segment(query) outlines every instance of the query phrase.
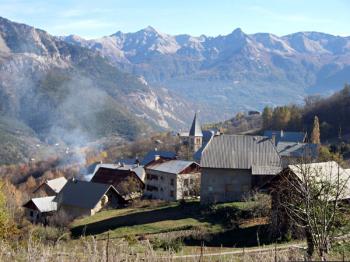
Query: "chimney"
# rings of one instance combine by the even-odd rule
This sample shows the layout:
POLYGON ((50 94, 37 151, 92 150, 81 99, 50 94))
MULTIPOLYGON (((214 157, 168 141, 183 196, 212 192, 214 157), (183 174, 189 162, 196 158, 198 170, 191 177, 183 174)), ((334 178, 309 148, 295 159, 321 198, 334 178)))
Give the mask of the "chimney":
POLYGON ((280 132, 280 137, 282 138, 284 135, 284 131, 282 129, 280 132))
POLYGON ((277 146, 276 145, 276 134, 274 133, 273 132, 271 138, 273 145, 277 146))

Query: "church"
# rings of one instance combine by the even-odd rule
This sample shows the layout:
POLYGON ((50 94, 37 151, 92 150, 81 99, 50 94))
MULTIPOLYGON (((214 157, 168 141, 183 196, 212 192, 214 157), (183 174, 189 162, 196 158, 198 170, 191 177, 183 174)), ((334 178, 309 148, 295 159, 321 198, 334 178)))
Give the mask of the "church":
POLYGON ((220 132, 216 130, 202 130, 200 122, 197 113, 195 113, 190 130, 188 131, 190 132, 182 132, 178 134, 183 144, 185 144, 189 146, 189 150, 193 155, 193 159, 198 162, 200 162, 201 155, 203 150, 212 138, 220 134, 220 132))

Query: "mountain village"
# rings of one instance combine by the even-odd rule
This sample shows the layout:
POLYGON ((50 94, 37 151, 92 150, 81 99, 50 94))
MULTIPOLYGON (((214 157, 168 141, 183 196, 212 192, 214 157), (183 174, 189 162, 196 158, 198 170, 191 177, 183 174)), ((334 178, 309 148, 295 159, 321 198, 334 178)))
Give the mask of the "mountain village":
POLYGON ((26 216, 30 222, 48 224, 52 215, 59 212, 72 219, 85 216, 92 216, 102 210, 128 207, 136 199, 152 199, 168 201, 179 201, 191 199, 199 199, 201 205, 206 205, 237 201, 241 201, 252 192, 264 192, 272 193, 278 186, 278 181, 287 173, 295 179, 300 179, 302 166, 307 166, 313 176, 325 175, 341 173, 342 177, 347 178, 345 194, 340 197, 342 201, 350 201, 350 170, 342 169, 335 161, 325 162, 315 162, 318 158, 318 144, 309 143, 308 134, 303 132, 292 132, 265 130, 262 136, 256 135, 229 135, 221 134, 219 130, 202 130, 197 113, 188 132, 178 133, 181 143, 187 145, 192 154, 192 160, 184 159, 179 159, 175 152, 152 150, 142 159, 125 159, 115 163, 95 163, 88 167, 90 181, 84 181, 73 178, 68 179, 61 177, 43 182, 33 193, 36 197, 31 199, 22 206, 26 209, 26 216))
POLYGON ((349 2, 336 0, 331 3, 287 1, 279 4, 272 0, 250 3, 246 1, 98 1, 4 1, 0 6, 0 48, 0 261, 60 261, 119 262, 188 261, 211 262, 215 261, 274 262, 301 261, 350 261, 350 38, 347 27, 349 2))

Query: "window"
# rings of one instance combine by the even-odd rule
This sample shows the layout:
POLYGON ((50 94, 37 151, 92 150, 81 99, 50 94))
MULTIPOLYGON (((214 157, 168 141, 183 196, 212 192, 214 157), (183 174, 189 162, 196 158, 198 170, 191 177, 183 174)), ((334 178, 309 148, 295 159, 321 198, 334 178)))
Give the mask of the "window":
POLYGON ((170 197, 174 197, 174 191, 172 189, 170 192, 170 197))
POLYGON ((196 144, 200 144, 201 143, 201 139, 200 138, 196 138, 196 144))
POLYGON ((189 183, 189 179, 184 179, 184 186, 188 187, 189 183))
POLYGON ((150 174, 146 174, 146 178, 149 179, 151 178, 150 174))
POLYGON ((30 217, 33 217, 34 213, 33 211, 30 211, 30 217))
POLYGON ((194 183, 194 179, 189 179, 189 182, 192 186, 194 183))
POLYGON ((225 187, 225 192, 232 192, 234 189, 233 185, 231 184, 226 184, 225 187))
POLYGON ((146 187, 147 192, 148 191, 158 191, 158 188, 154 186, 148 185, 146 187))
POLYGON ((174 186, 174 179, 171 179, 170 181, 170 185, 173 186, 174 186))
POLYGON ((158 176, 156 175, 151 175, 151 180, 158 180, 158 176))
POLYGON ((189 195, 189 191, 184 191, 184 197, 188 197, 189 195))

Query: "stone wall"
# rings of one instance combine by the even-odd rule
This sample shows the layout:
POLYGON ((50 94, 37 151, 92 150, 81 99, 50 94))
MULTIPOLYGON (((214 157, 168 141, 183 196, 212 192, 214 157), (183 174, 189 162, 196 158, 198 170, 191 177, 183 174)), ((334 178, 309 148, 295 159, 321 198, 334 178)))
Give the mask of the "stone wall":
POLYGON ((201 203, 205 204, 221 202, 240 201, 251 189, 252 182, 252 178, 251 171, 247 169, 230 169, 208 168, 202 168, 201 183, 201 203))

